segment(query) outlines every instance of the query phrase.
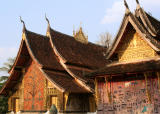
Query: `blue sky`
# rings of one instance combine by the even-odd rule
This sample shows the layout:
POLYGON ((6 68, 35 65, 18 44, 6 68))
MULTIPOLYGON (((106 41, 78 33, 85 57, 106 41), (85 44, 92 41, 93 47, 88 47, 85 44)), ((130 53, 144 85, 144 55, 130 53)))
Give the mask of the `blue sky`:
MULTIPOLYGON (((20 43, 22 32, 22 24, 20 23, 19 16, 21 16, 25 22, 27 29, 37 33, 45 35, 47 27, 47 24, 45 20, 45 13, 46 13, 52 27, 53 28, 61 32, 72 35, 73 27, 74 25, 77 30, 82 22, 82 26, 85 33, 88 34, 89 41, 94 42, 98 39, 99 34, 107 31, 111 33, 114 37, 117 32, 125 10, 123 3, 123 0, 1 0, 0 5, 0 14, 1 18, 0 19, 0 68, 3 62, 5 62, 8 57, 12 57, 16 56, 20 43)), ((155 17, 160 20, 160 0, 139 0, 142 6, 146 11, 151 13, 155 17)), ((136 8, 136 4, 135 0, 127 0, 128 4, 132 12, 136 8)))

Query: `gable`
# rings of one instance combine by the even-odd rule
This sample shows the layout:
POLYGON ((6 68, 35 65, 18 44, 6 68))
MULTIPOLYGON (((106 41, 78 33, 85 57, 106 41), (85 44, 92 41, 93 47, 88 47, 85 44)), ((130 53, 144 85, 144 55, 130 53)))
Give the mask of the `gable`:
POLYGON ((142 39, 138 33, 132 28, 128 29, 128 31, 124 34, 118 47, 115 53, 117 53, 118 57, 118 61, 121 62, 127 62, 139 60, 144 59, 151 58, 156 56, 156 52, 152 49, 148 43, 142 39))
POLYGON ((23 77, 24 77, 23 82, 24 86, 23 93, 23 98, 24 102, 22 103, 24 103, 23 110, 39 110, 43 109, 44 111, 44 94, 45 82, 45 78, 39 69, 36 63, 32 59, 29 64, 27 68, 25 69, 25 73, 23 77))

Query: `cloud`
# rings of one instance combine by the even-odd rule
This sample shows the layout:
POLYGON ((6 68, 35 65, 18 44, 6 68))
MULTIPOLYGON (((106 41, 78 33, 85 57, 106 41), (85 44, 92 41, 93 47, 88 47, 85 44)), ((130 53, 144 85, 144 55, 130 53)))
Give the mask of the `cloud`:
POLYGON ((117 22, 117 19, 118 21, 120 17, 121 18, 123 14, 124 10, 123 2, 122 1, 118 1, 114 3, 112 7, 107 9, 106 11, 106 15, 104 17, 101 22, 103 24, 107 24, 117 22))
MULTIPOLYGON (((106 9, 106 13, 102 20, 101 21, 102 24, 111 24, 116 23, 121 21, 125 12, 125 9, 123 0, 117 0, 119 1, 115 1, 111 7, 106 9)), ((146 9, 152 12, 153 11, 157 13, 158 13, 158 11, 160 4, 160 0, 139 0, 140 3, 142 7, 146 8, 145 9, 146 11, 146 9)), ((136 1, 134 0, 127 0, 127 2, 132 12, 135 8, 136 10, 136 1)))

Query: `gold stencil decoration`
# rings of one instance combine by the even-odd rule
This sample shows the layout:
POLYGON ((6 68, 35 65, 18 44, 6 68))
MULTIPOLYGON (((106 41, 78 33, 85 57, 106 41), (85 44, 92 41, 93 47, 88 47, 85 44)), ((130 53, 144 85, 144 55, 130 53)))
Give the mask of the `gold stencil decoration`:
POLYGON ((117 51, 119 60, 121 62, 130 62, 142 59, 146 59, 149 58, 154 57, 156 56, 156 52, 147 44, 148 43, 144 41, 138 34, 139 33, 134 33, 134 31, 129 33, 128 33, 125 38, 126 39, 122 40, 121 45, 117 51))

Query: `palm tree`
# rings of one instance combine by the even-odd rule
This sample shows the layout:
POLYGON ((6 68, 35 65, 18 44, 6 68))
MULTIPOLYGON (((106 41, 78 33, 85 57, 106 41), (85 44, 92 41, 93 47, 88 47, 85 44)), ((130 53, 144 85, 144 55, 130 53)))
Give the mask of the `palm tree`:
POLYGON ((0 76, 0 90, 1 88, 8 78, 9 76, 8 77, 8 72, 11 68, 14 62, 15 58, 9 58, 6 60, 8 61, 3 64, 4 66, 0 68, 0 72, 2 72, 6 75, 0 76))
MULTIPOLYGON (((3 72, 4 75, 2 76, 0 76, 0 90, 4 84, 7 80, 9 76, 8 73, 8 72, 11 68, 14 62, 15 58, 10 58, 7 60, 8 61, 3 64, 3 67, 0 68, 0 72, 3 72)), ((0 96, 0 114, 7 113, 8 109, 8 98, 3 96, 0 96)))

